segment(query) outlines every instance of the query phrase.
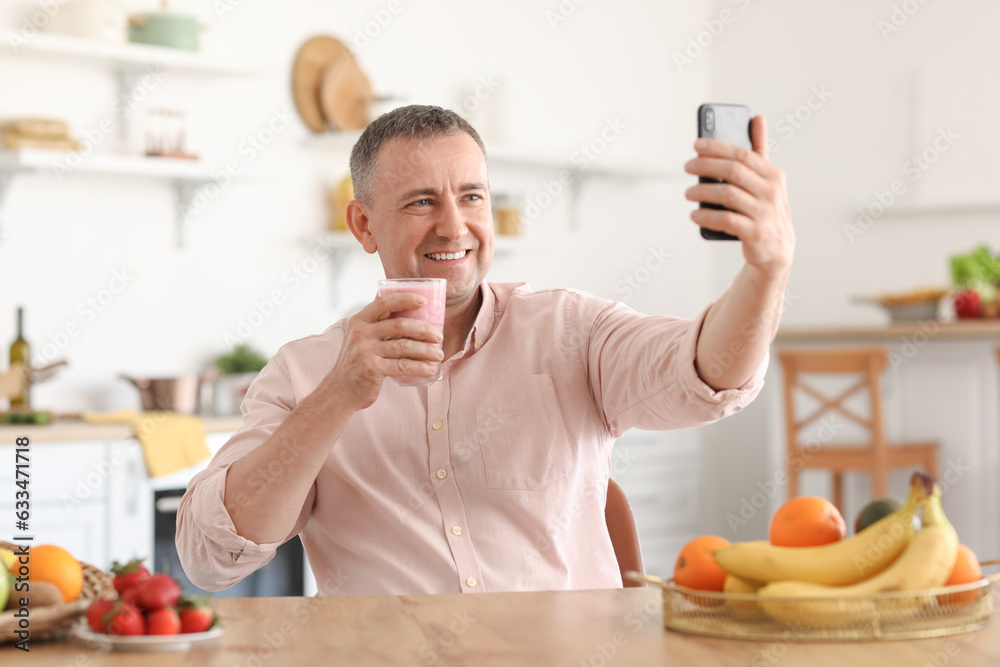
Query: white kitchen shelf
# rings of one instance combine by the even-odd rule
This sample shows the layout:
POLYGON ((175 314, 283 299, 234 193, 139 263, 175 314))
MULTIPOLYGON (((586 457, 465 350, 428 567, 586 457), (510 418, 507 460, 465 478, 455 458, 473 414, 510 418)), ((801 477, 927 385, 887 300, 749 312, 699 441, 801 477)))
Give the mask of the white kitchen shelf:
POLYGON ((49 172, 55 175, 63 174, 59 169, 60 164, 66 167, 70 178, 72 173, 79 172, 108 175, 141 177, 165 180, 171 182, 177 195, 177 207, 176 222, 178 247, 183 247, 183 211, 191 205, 200 188, 212 179, 209 171, 202 161, 97 153, 81 157, 69 152, 38 149, 19 149, 15 150, 0 150, 0 209, 14 177, 19 174, 49 172))
MULTIPOLYGON (((681 171, 662 170, 641 166, 628 166, 604 164, 599 160, 590 163, 585 167, 580 167, 569 160, 546 152, 503 145, 487 145, 487 160, 490 167, 512 168, 552 173, 566 171, 570 174, 568 189, 570 195, 568 217, 572 226, 576 227, 582 183, 589 178, 608 178, 624 180, 637 180, 652 179, 679 182, 691 181, 692 176, 681 171)), ((348 156, 353 145, 361 135, 361 131, 331 132, 309 136, 303 141, 306 147, 334 152, 348 156)))
MULTIPOLYGON (((337 284, 346 258, 354 253, 361 253, 365 251, 350 231, 328 231, 316 238, 307 240, 308 244, 322 247, 331 253, 331 282, 333 298, 332 306, 336 308, 337 284)), ((506 257, 531 248, 522 237, 514 237, 495 234, 494 239, 494 257, 506 257)))
MULTIPOLYGON (((318 244, 330 250, 337 252, 344 250, 349 251, 363 251, 362 247, 352 233, 348 231, 329 231, 320 236, 318 244)), ((524 249, 528 247, 522 237, 515 237, 495 234, 494 239, 494 254, 505 256, 524 249)))
POLYGON ((270 74, 270 69, 250 67, 242 63, 220 61, 200 53, 164 47, 130 43, 110 43, 70 36, 41 32, 30 38, 22 38, 16 30, 8 28, 0 32, 6 48, 0 48, 0 55, 11 57, 25 55, 38 58, 79 61, 85 61, 104 66, 110 65, 120 70, 140 70, 151 67, 192 74, 223 76, 258 76, 270 74))
MULTIPOLYGON (((565 170, 572 172, 576 176, 587 176, 618 177, 632 179, 651 179, 690 180, 691 176, 683 172, 657 169, 649 167, 601 164, 600 159, 591 163, 584 169, 574 164, 568 159, 556 156, 551 153, 505 145, 487 145, 488 164, 552 171, 565 170)), ((361 131, 345 131, 310 135, 303 140, 303 145, 309 148, 339 152, 347 154, 361 135, 361 131)))
POLYGON ((1000 214, 1000 201, 986 201, 976 202, 968 202, 945 204, 910 204, 894 206, 887 209, 885 213, 885 218, 941 217, 946 216, 958 216, 992 214, 1000 214))
POLYGON ((192 160, 97 153, 85 156, 77 156, 73 153, 68 152, 40 149, 20 149, 16 150, 0 150, 0 172, 26 172, 50 170, 56 173, 57 165, 63 164, 71 171, 89 172, 114 175, 140 176, 176 180, 206 180, 209 176, 209 172, 200 161, 192 160), (77 166, 69 166, 77 162, 77 166))

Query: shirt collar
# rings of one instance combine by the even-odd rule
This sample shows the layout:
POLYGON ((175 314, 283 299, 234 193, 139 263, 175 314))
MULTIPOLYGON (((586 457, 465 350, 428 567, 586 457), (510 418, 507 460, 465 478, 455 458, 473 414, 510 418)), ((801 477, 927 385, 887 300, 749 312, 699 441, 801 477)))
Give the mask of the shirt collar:
POLYGON ((477 317, 463 346, 463 356, 469 355, 484 345, 492 331, 496 313, 496 297, 488 283, 484 280, 479 287, 482 300, 477 317))

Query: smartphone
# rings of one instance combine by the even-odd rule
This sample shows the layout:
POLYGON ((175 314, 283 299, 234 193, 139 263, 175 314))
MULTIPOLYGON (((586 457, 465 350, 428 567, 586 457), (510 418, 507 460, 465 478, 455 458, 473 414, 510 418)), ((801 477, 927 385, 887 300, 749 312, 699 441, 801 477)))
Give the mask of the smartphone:
MULTIPOLYGON (((752 150, 750 123, 751 115, 749 108, 743 105, 725 104, 703 104, 698 109, 698 137, 711 138, 752 150)), ((738 238, 727 233, 708 229, 701 227, 701 237, 711 240, 739 240, 738 238)), ((699 207, 720 210, 730 210, 720 205, 709 203, 700 203, 699 207)), ((720 183, 725 181, 719 179, 699 176, 699 183, 720 183)))

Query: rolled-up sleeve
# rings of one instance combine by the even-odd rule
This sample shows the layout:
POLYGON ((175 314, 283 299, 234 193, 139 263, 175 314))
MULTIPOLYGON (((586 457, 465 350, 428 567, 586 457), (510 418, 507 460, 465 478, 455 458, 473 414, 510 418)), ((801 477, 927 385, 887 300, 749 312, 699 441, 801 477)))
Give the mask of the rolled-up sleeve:
POLYGON ((707 424, 739 411, 751 402, 761 390, 769 359, 767 354, 752 376, 742 387, 716 391, 699 377, 695 364, 698 336, 710 306, 692 321, 670 317, 642 315, 619 303, 607 307, 595 319, 589 340, 589 360, 591 388, 603 410, 609 431, 617 437, 631 427, 654 430, 666 430, 707 424))
POLYGON ((280 542, 258 544, 238 534, 231 516, 224 503, 227 473, 232 464, 268 439, 296 405, 287 371, 279 351, 250 386, 242 406, 243 426, 219 451, 206 469, 192 478, 178 508, 175 541, 181 565, 191 582, 205 590, 216 591, 230 587, 261 567, 272 559, 278 546, 299 533, 306 524, 315 495, 315 486, 309 493, 292 533, 280 542))

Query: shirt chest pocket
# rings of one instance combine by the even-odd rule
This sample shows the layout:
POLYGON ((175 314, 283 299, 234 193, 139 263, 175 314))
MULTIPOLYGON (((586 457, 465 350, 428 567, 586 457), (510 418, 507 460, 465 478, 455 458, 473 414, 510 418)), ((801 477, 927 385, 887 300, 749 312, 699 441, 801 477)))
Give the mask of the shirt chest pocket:
POLYGON ((537 490, 565 476, 573 470, 575 465, 575 452, 568 437, 556 397, 553 381, 550 375, 532 375, 517 381, 489 397, 476 409, 477 421, 477 434, 484 461, 487 485, 493 489, 537 490))

